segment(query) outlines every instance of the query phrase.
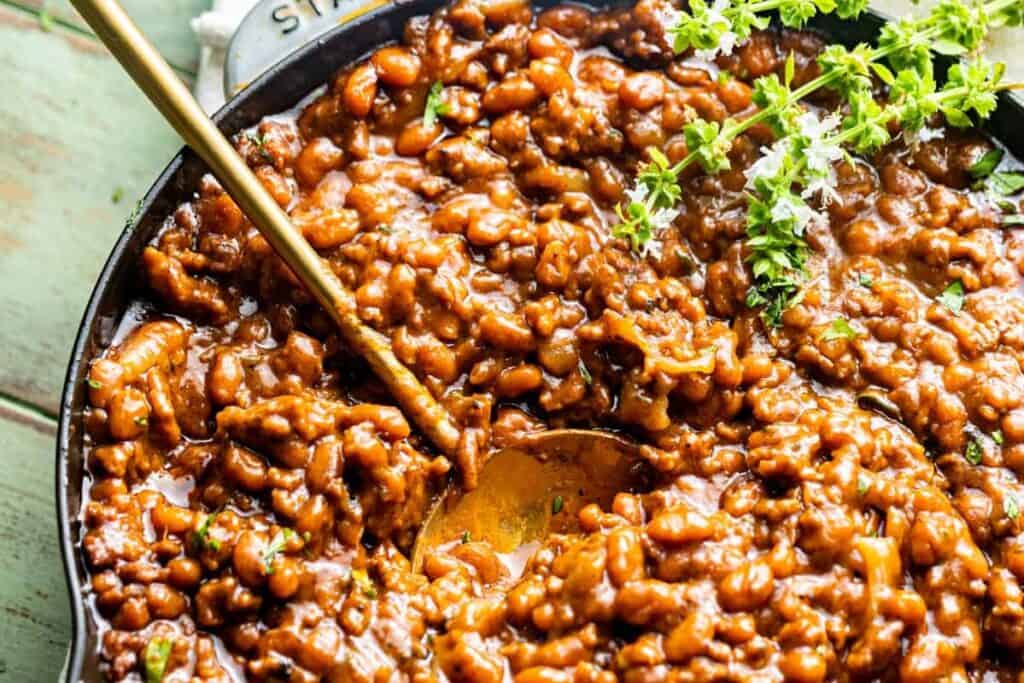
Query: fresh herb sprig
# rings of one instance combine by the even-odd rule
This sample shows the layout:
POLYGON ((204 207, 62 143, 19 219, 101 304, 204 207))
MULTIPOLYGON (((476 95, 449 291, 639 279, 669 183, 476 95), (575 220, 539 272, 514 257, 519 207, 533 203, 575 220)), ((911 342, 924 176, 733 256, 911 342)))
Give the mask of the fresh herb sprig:
POLYGON ((854 18, 865 10, 869 0, 732 0, 716 0, 710 5, 703 0, 690 0, 688 11, 674 10, 666 18, 669 25, 668 32, 672 37, 674 49, 678 54, 692 47, 699 58, 710 60, 720 54, 731 54, 734 47, 750 37, 754 30, 767 28, 770 22, 769 12, 777 12, 783 24, 791 28, 802 28, 815 14, 836 12, 841 18, 854 18))
MULTIPOLYGON (((815 196, 824 204, 835 200, 833 162, 848 155, 842 144, 863 155, 889 142, 888 123, 897 119, 908 133, 922 130, 931 114, 941 111, 952 126, 971 126, 971 112, 983 119, 993 111, 1003 67, 991 67, 980 60, 950 68, 948 85, 937 93, 930 48, 953 55, 975 51, 993 26, 1021 24, 1024 5, 1020 0, 993 0, 967 5, 957 0, 942 0, 926 17, 891 22, 882 29, 878 47, 830 45, 819 57, 820 76, 793 90, 794 57, 787 59, 782 80, 775 73, 755 80, 753 98, 761 111, 742 121, 693 121, 683 128, 689 154, 672 167, 662 154, 649 150, 650 162, 642 167, 624 205, 618 206, 619 222, 612 235, 628 238, 633 251, 658 254, 657 235, 679 215, 675 207, 682 192, 677 180, 682 171, 697 162, 710 174, 729 169, 732 140, 757 124, 768 124, 779 140, 766 153, 751 181, 747 244, 755 282, 746 296, 749 307, 760 307, 767 324, 780 325, 782 312, 797 301, 809 251, 803 235, 809 223, 820 216, 805 201, 815 196), (799 104, 803 98, 822 88, 831 87, 844 99, 849 111, 837 133, 838 118, 810 116, 799 104), (897 107, 881 107, 872 96, 873 78, 884 80, 897 107)), ((854 0, 846 3, 776 0, 762 2, 717 0, 711 7, 698 0, 688 13, 676 13, 668 30, 678 52, 694 46, 705 57, 731 52, 734 44, 768 21, 756 13, 773 9, 780 11, 784 23, 797 26, 818 11, 854 16, 865 8, 854 0)))
POLYGON ((800 291, 799 279, 804 273, 809 249, 803 237, 813 223, 824 223, 825 217, 806 202, 815 197, 824 205, 839 200, 834 191, 835 175, 832 164, 846 155, 848 147, 861 154, 870 154, 890 141, 888 124, 896 120, 909 135, 921 130, 931 114, 941 110, 951 120, 969 119, 972 114, 984 119, 994 110, 1003 72, 1001 63, 993 66, 978 58, 967 64, 956 64, 951 67, 945 87, 937 91, 933 77, 908 68, 895 75, 883 66, 876 70, 890 89, 890 104, 882 107, 868 95, 855 95, 851 101, 848 115, 841 121, 835 115, 821 119, 807 111, 797 118, 795 130, 768 149, 766 154, 746 171, 750 191, 747 233, 754 284, 748 292, 747 303, 750 308, 762 308, 762 317, 769 326, 780 326, 782 312, 795 303, 800 291))

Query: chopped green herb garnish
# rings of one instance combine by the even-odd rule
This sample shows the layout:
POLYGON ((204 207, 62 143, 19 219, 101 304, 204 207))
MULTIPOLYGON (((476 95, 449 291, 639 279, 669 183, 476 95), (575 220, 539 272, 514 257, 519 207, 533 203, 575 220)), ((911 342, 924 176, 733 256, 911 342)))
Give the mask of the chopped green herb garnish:
POLYGON ((1006 227, 1020 226, 1024 224, 1024 214, 1016 213, 1013 214, 1002 216, 1001 226, 1006 227))
POLYGON ((96 390, 101 389, 104 385, 100 382, 91 378, 86 380, 87 385, 91 388, 96 390))
POLYGON ((269 576, 273 574, 275 570, 273 565, 276 559, 277 555, 283 551, 287 544, 289 539, 296 533, 293 530, 286 528, 278 532, 274 537, 263 553, 263 561, 265 573, 269 576))
POLYGON ((393 229, 390 225, 386 224, 382 224, 377 226, 377 231, 389 235, 394 233, 393 229))
POLYGON ((870 481, 867 476, 862 475, 858 477, 857 486, 857 493, 862 496, 866 494, 870 487, 870 481))
POLYGON ((728 83, 732 79, 731 74, 726 70, 723 69, 719 71, 717 78, 717 82, 720 86, 728 83))
POLYGON ((1002 430, 996 429, 991 435, 992 440, 998 445, 1003 445, 1005 440, 1002 430))
POLYGON ((52 31, 55 25, 55 18, 44 8, 39 11, 38 20, 40 29, 46 32, 52 31))
POLYGON ((984 452, 983 444, 979 438, 972 438, 972 440, 968 442, 965 452, 965 458, 970 464, 975 465, 981 464, 983 458, 984 452))
POLYGON ((126 219, 126 226, 133 226, 137 222, 143 211, 143 203, 141 199, 137 201, 129 215, 126 219))
POLYGON ((376 588, 365 569, 353 569, 351 575, 353 582, 363 595, 371 599, 376 599, 378 594, 376 588))
POLYGON ((860 286, 868 289, 872 289, 874 283, 873 279, 869 276, 863 273, 858 275, 858 282, 860 286))
POLYGON ((124 196, 124 189, 119 186, 114 188, 111 195, 111 199, 112 203, 117 204, 121 202, 124 196))
POLYGON ((462 544, 466 544, 470 542, 471 538, 471 535, 469 531, 464 531, 461 536, 460 540, 462 544))
POLYGON ((139 426, 144 427, 148 426, 148 417, 139 416, 134 418, 134 423, 139 426))
POLYGON ((963 284, 960 280, 956 280, 949 285, 945 289, 938 297, 937 301, 955 314, 959 314, 963 309, 965 298, 965 292, 963 284))
POLYGON ((148 642, 143 652, 143 660, 146 683, 160 683, 165 675, 173 644, 168 638, 155 637, 148 642))
POLYGON ((260 157, 265 163, 272 164, 274 163, 274 157, 266 147, 266 136, 258 135, 251 133, 246 133, 246 137, 249 142, 255 146, 260 157))
POLYGON ((1004 495, 1003 504, 1003 511, 1010 520, 1016 520, 1020 513, 1019 503, 1014 495, 1010 494, 1004 495))
POLYGON ((216 552, 220 550, 220 544, 218 540, 209 537, 210 527, 220 511, 215 511, 206 516, 196 531, 192 534, 192 542, 198 552, 206 549, 212 550, 216 552))
POLYGON ((843 339, 850 341, 857 339, 861 334, 847 322, 844 318, 838 318, 832 322, 831 326, 822 336, 822 340, 827 341, 831 341, 843 339))
POLYGON ((1003 151, 998 148, 994 148, 986 153, 975 162, 968 170, 971 176, 976 179, 982 179, 991 175, 1002 159, 1003 155, 1003 151))
POLYGON ((1024 188, 1024 173, 1018 172, 994 172, 988 179, 987 185, 989 189, 997 193, 1005 196, 1015 194, 1024 188))
POLYGON ((558 515, 563 509, 564 505, 564 500, 562 496, 558 495, 553 499, 552 504, 552 514, 558 515))
POLYGON ((589 370, 581 358, 578 362, 578 370, 584 382, 589 386, 593 384, 593 378, 589 370))
POLYGON ((443 90, 443 84, 439 81, 432 84, 428 93, 423 118, 424 125, 428 127, 434 126, 440 116, 448 115, 451 107, 440 98, 443 90))

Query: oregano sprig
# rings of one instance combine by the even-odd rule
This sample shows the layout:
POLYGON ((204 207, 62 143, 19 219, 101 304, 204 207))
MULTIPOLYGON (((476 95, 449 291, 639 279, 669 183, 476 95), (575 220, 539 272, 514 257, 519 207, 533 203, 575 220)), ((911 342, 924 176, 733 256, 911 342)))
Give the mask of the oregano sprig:
MULTIPOLYGON (((620 223, 613 231, 614 236, 629 237, 632 249, 641 253, 657 252, 656 235, 676 218, 674 197, 682 196, 677 176, 695 162, 710 174, 729 169, 732 140, 757 124, 768 124, 778 140, 752 168, 758 169, 750 183, 747 242, 755 283, 746 297, 750 307, 762 307, 766 323, 778 325, 783 311, 798 299, 808 249, 803 237, 809 223, 822 217, 806 203, 812 197, 823 204, 836 200, 833 162, 847 154, 841 144, 863 155, 889 142, 888 122, 897 119, 908 133, 919 132, 923 139, 927 118, 940 110, 952 126, 970 126, 972 114, 984 119, 994 110, 1003 68, 976 61, 951 67, 941 97, 936 92, 930 46, 953 55, 976 51, 992 26, 1021 25, 1023 0, 994 0, 965 5, 957 0, 942 0, 926 17, 891 22, 882 29, 878 47, 830 45, 819 57, 820 76, 793 90, 794 56, 787 58, 782 79, 773 73, 755 80, 752 99, 761 111, 742 121, 727 119, 721 123, 696 119, 683 128, 689 154, 671 168, 663 155, 649 151, 650 162, 641 168, 625 207, 619 206, 620 223), (844 101, 848 112, 836 133, 826 135, 839 123, 835 117, 809 118, 799 102, 808 95, 822 88, 832 87, 844 101), (884 81, 897 108, 884 107, 873 99, 873 79, 884 81)), ((854 16, 865 9, 859 2, 768 0, 761 2, 716 0, 711 7, 699 0, 685 13, 677 13, 669 30, 678 52, 693 47, 705 57, 731 52, 734 45, 768 23, 759 13, 777 9, 786 25, 799 25, 818 12, 836 11, 840 16, 854 16)))

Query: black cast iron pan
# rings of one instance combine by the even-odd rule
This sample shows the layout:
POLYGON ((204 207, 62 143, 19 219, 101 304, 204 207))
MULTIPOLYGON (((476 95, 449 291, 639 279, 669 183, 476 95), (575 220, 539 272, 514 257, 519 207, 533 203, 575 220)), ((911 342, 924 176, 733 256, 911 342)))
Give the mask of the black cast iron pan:
MULTIPOLYGON (((81 420, 87 400, 85 383, 89 362, 106 348, 129 304, 145 295, 135 266, 141 253, 176 207, 191 198, 205 169, 200 160, 186 148, 173 159, 147 193, 117 241, 101 273, 86 308, 72 352, 61 404, 56 456, 56 492, 60 540, 72 611, 72 636, 62 678, 67 683, 100 683, 98 626, 86 602, 88 598, 85 566, 78 550, 82 533, 80 513, 85 481, 81 420)), ((262 75, 213 116, 220 127, 228 135, 257 124, 264 116, 288 110, 332 77, 335 72, 378 47, 401 38, 404 23, 414 16, 426 14, 443 5, 444 0, 400 0, 371 11, 307 44, 262 75)), ((990 134, 1018 158, 1024 157, 1024 137, 1016 135, 1024 124, 1024 108, 1019 101, 1003 94, 998 110, 988 123, 990 134)), ((833 40, 849 44, 874 41, 885 19, 870 12, 857 21, 843 21, 828 15, 811 24, 833 40)), ((555 4, 552 0, 540 0, 534 4, 544 6, 555 4)), ((595 2, 592 6, 610 6, 619 2, 595 2)))

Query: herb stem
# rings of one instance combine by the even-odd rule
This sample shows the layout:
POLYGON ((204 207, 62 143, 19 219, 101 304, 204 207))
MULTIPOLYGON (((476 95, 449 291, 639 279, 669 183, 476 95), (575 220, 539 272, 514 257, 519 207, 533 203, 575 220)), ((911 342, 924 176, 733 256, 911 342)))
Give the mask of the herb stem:
MULTIPOLYGON (((778 112, 775 108, 767 108, 741 121, 735 122, 723 128, 720 135, 725 139, 731 141, 754 126, 767 121, 778 112)), ((788 105, 799 101, 820 89, 826 87, 836 80, 838 73, 834 71, 819 76, 793 91, 784 104, 788 105)), ((907 47, 906 42, 884 47, 875 47, 869 55, 870 62, 878 62, 902 47, 907 47)), ((671 170, 676 176, 699 159, 699 150, 694 150, 672 167, 671 170)), ((996 13, 1012 6, 1020 0, 993 0, 983 6, 987 13, 996 13)), ((923 41, 938 37, 942 31, 942 26, 933 25, 924 29, 920 35, 923 41)), ((779 4, 777 0, 765 0, 752 7, 760 9, 772 9, 779 4)), ((927 18, 918 21, 926 22, 927 18)), ((1024 84, 1014 84, 1020 86, 1024 84)))

